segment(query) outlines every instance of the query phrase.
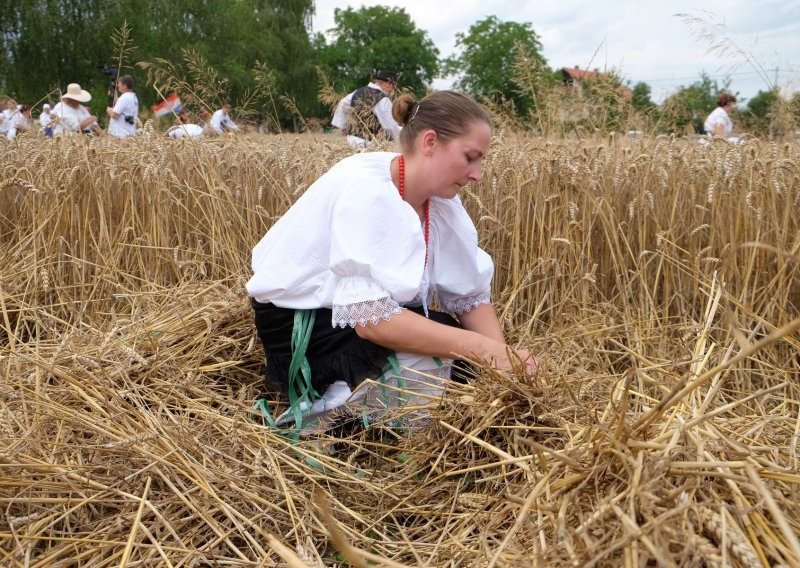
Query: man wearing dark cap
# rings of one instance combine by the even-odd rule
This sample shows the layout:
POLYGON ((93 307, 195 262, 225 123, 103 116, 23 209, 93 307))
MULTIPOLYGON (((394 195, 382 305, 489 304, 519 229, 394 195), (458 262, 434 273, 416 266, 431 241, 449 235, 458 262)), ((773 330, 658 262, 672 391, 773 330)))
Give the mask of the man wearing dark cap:
POLYGON ((400 127, 391 114, 392 103, 389 97, 395 90, 397 79, 397 73, 386 70, 379 70, 372 81, 366 86, 358 89, 348 95, 339 102, 331 124, 342 130, 351 144, 360 147, 383 136, 396 141, 399 137, 400 127))

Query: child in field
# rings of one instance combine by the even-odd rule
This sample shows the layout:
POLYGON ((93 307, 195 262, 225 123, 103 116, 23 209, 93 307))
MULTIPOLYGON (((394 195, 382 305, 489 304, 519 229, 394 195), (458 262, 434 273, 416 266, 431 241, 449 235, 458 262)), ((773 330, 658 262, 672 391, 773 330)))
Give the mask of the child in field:
POLYGON ((51 106, 49 103, 45 103, 42 108, 42 112, 39 116, 39 123, 43 133, 48 138, 52 137, 52 128, 51 123, 52 119, 51 112, 51 106))
POLYGON ((457 196, 462 186, 480 179, 482 162, 490 145, 491 127, 487 113, 469 96, 442 90, 417 101, 407 93, 393 103, 394 118, 403 126, 400 137, 401 152, 362 153, 343 159, 313 184, 254 248, 251 262, 254 273, 247 286, 255 312, 256 325, 267 356, 266 386, 287 393, 292 407, 278 422, 294 421, 297 427, 320 430, 329 426, 331 415, 349 400, 374 409, 420 403, 441 396, 443 383, 450 379, 453 360, 463 355, 508 370, 517 359, 532 373, 538 364, 527 350, 510 350, 490 300, 493 261, 478 245, 476 229, 457 196), (428 309, 434 297, 449 314, 428 309))

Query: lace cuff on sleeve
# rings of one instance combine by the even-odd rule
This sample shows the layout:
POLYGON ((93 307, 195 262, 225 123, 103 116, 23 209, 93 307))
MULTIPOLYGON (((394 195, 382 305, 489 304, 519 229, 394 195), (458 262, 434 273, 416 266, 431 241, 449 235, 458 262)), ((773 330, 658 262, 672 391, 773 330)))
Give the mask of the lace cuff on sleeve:
POLYGON ((389 320, 392 315, 401 313, 402 309, 396 301, 391 298, 387 291, 370 278, 357 276, 343 278, 339 283, 335 291, 332 308, 332 327, 344 327, 349 326, 354 328, 357 324, 363 326, 369 323, 377 324, 382 320, 389 320))
POLYGON ((444 302, 446 311, 460 315, 471 310, 476 307, 482 304, 486 304, 490 303, 490 291, 486 291, 481 293, 469 296, 450 298, 444 302))
POLYGON ((389 320, 392 315, 401 313, 402 309, 397 302, 388 297, 378 300, 374 300, 345 305, 333 305, 332 322, 334 328, 338 326, 343 328, 349 325, 354 328, 357 324, 363 327, 368 323, 376 324, 383 320, 389 320))

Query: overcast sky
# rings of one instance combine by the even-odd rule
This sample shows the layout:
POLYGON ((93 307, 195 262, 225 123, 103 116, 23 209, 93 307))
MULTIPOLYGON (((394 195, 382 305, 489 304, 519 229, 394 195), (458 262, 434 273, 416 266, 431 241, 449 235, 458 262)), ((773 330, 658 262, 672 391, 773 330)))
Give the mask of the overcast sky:
MULTIPOLYGON (((403 7, 418 28, 426 31, 444 57, 455 52, 455 33, 466 32, 472 24, 494 14, 500 21, 529 22, 540 38, 545 59, 552 68, 571 67, 613 69, 633 84, 642 80, 651 86, 653 100, 660 101, 680 87, 697 81, 702 70, 720 81, 727 75, 732 79, 731 89, 745 99, 770 87, 755 68, 763 68, 770 82, 776 82, 787 93, 800 90, 800 0, 489 0, 406 0, 402 1, 340 0, 316 0, 316 14, 313 20, 314 31, 326 31, 334 26, 334 8, 381 5, 403 7), (716 26, 717 40, 746 54, 726 56, 711 50, 712 42, 699 39, 677 13, 688 13, 716 26)), ((448 80, 436 80, 434 88, 446 88, 451 84, 448 80)))

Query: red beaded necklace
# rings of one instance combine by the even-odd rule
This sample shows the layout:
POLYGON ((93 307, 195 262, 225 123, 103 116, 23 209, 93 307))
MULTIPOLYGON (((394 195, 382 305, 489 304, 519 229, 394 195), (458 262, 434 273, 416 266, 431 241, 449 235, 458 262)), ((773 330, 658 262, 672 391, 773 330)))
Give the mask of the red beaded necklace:
MULTIPOLYGON (((426 249, 425 260, 425 264, 427 264, 428 256, 429 233, 430 225, 429 219, 430 203, 429 198, 423 203, 424 213, 424 237, 426 249)), ((399 178, 399 191, 401 199, 405 200, 405 167, 404 158, 401 154, 398 158, 399 178)))

